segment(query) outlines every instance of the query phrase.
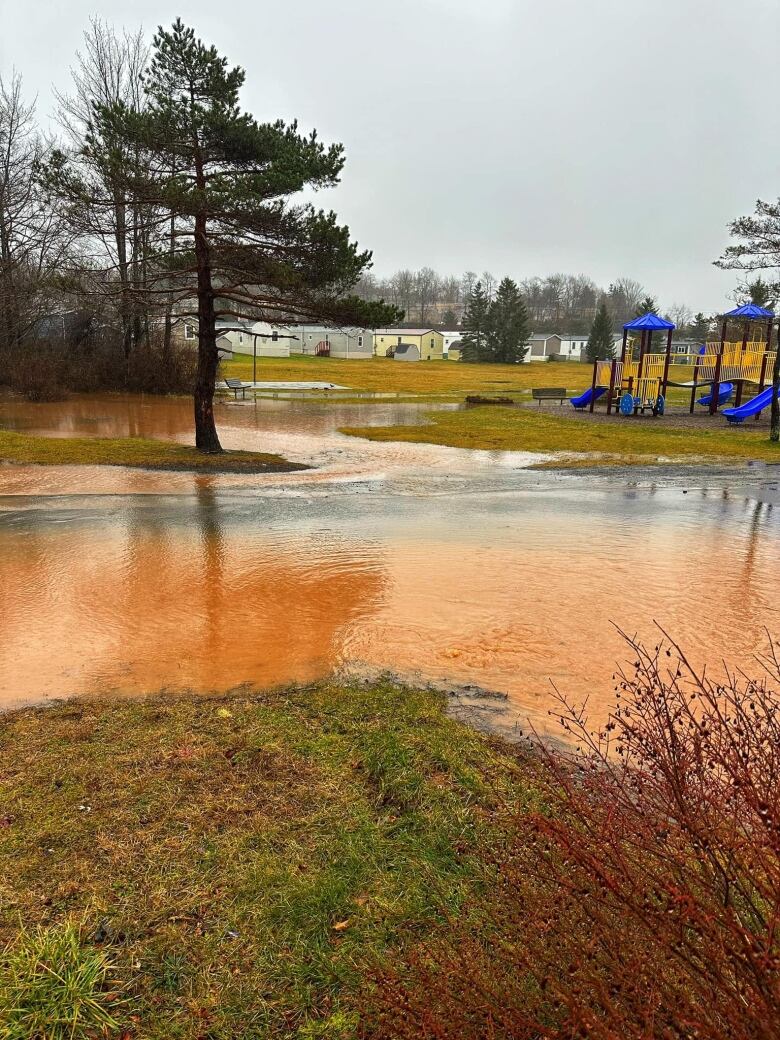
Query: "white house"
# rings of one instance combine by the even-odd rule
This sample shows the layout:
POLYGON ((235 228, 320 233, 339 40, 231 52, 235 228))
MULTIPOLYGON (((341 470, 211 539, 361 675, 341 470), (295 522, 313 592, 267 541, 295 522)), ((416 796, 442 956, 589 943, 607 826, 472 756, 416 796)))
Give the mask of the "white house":
POLYGON ((295 329, 266 322, 253 322, 246 320, 221 320, 216 323, 218 332, 230 341, 234 354, 247 355, 251 356, 256 353, 257 357, 289 357, 292 352, 296 352, 297 344, 295 329))
POLYGON ((443 358, 448 358, 450 345, 457 342, 462 338, 462 333, 458 330, 447 330, 441 332, 444 341, 443 346, 443 358))
POLYGON ((528 352, 525 357, 526 362, 535 361, 542 361, 551 356, 561 359, 576 361, 587 360, 587 349, 588 334, 575 334, 565 335, 545 333, 534 333, 531 337, 528 352))

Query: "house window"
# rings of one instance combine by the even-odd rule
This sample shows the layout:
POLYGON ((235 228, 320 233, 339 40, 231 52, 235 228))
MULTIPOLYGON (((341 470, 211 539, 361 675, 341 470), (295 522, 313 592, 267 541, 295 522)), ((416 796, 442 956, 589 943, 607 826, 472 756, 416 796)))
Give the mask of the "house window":
POLYGON ((397 340, 398 345, 401 345, 402 339, 402 337, 398 335, 397 340))
POLYGON ((191 340, 195 338, 195 331, 193 326, 185 324, 185 339, 191 340))
POLYGON ((363 346, 363 336, 359 334, 358 339, 358 346, 361 347, 363 346))
POLYGON ((431 338, 430 343, 430 348, 433 352, 434 346, 434 340, 435 339, 431 338))
POLYGON ((272 341, 278 341, 278 332, 279 331, 275 330, 272 333, 272 341))
POLYGON ((243 332, 239 331, 239 344, 242 344, 243 342, 243 332))

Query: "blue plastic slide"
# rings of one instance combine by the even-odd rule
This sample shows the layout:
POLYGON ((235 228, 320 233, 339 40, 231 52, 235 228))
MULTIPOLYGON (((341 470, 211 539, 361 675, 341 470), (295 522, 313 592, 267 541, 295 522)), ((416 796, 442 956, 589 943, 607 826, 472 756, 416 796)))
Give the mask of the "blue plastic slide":
POLYGON ((772 394, 772 387, 770 386, 755 397, 745 403, 738 408, 725 409, 722 413, 731 423, 740 423, 746 418, 752 417, 769 406, 771 402, 772 394))
POLYGON ((608 388, 604 386, 597 386, 595 389, 589 388, 583 393, 577 397, 571 399, 571 403, 575 409, 582 409, 591 403, 591 399, 596 400, 604 394, 608 388))
MULTIPOLYGON (((732 397, 734 389, 734 384, 730 382, 719 383, 717 406, 719 407, 727 403, 732 397)), ((710 391, 711 392, 697 399, 697 403, 702 406, 710 406, 714 392, 710 391)))

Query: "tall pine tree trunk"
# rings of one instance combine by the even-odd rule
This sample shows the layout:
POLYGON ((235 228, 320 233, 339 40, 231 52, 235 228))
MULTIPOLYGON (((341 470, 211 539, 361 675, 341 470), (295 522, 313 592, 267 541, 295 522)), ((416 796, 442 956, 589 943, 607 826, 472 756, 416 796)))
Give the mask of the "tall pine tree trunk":
MULTIPOLYGON (((780 441, 780 404, 778 401, 778 394, 780 391, 780 328, 778 331, 778 341, 776 347, 776 355, 773 367, 772 378, 773 391, 772 395, 770 417, 770 441, 775 442, 780 441)), ((767 346, 771 346, 771 342, 767 346)))
POLYGON ((221 453, 222 449, 216 430, 213 407, 218 358, 216 338, 214 298, 209 261, 206 233, 206 219, 204 215, 198 215, 195 224, 195 247, 198 283, 198 316, 199 324, 198 367, 194 395, 194 413, 197 450, 206 453, 221 453))

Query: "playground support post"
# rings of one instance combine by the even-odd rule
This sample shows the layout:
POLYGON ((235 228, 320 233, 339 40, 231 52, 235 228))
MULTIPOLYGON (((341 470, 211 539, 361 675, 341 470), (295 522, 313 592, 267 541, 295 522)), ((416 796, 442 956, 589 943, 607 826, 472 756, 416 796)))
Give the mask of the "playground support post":
POLYGON ((723 342, 722 342, 720 351, 717 357, 715 369, 714 382, 711 393, 711 397, 709 407, 709 414, 714 416, 717 412, 719 397, 720 378, 722 366, 723 354, 723 342))
POLYGON ((693 415, 695 408, 695 401, 698 385, 698 378, 700 363, 699 355, 697 355, 693 375, 693 383, 691 391, 689 413, 693 415))
POLYGON ((621 357, 621 362, 625 365, 626 358, 627 344, 628 334, 628 330, 624 329, 623 334, 622 340, 621 357))
POLYGON ((617 361, 613 358, 611 362, 610 373, 610 382, 607 401, 607 414, 611 415, 613 406, 615 382, 616 382, 616 375, 617 361))
POLYGON ((673 330, 669 329, 667 337, 666 351, 661 392, 666 399, 671 357, 673 330))
POLYGON ((599 361, 595 358, 593 366, 593 372, 591 388, 591 394, 589 406, 589 412, 593 414, 595 403, 595 393, 597 382, 597 376, 599 361))

